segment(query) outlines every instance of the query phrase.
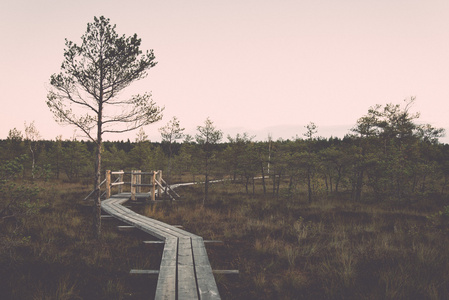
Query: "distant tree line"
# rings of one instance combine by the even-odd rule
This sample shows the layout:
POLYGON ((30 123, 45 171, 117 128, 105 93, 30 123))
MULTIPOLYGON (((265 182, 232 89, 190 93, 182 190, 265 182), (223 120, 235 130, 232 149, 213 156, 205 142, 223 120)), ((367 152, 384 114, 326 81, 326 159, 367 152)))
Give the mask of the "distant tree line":
MULTIPOLYGON (((222 132, 214 127, 208 118, 203 126, 198 126, 196 137, 181 134, 177 120, 178 131, 177 139, 166 139, 157 143, 148 141, 142 130, 135 141, 104 142, 102 173, 106 170, 134 169, 170 171, 171 176, 175 182, 182 175, 196 181, 227 178, 243 185, 247 194, 254 194, 257 181, 261 184, 266 195, 271 197, 313 202, 320 197, 339 195, 354 201, 378 201, 391 200, 403 202, 419 200, 429 195, 446 195, 449 182, 449 145, 439 143, 438 139, 444 131, 427 125, 419 125, 416 121, 419 115, 410 113, 411 99, 404 106, 391 104, 371 107, 367 114, 359 119, 352 131, 343 138, 327 138, 315 137, 319 129, 312 123, 307 125, 305 134, 301 137, 285 140, 254 141, 252 137, 245 133, 227 137, 227 141, 222 142, 222 132)), ((0 141, 0 157, 2 162, 11 161, 21 162, 22 179, 46 180, 55 179, 91 183, 93 164, 95 160, 95 144, 89 141, 63 140, 59 137, 55 141, 31 140, 15 128, 10 130, 8 138, 0 141)), ((164 133, 169 133, 167 125, 164 133)))

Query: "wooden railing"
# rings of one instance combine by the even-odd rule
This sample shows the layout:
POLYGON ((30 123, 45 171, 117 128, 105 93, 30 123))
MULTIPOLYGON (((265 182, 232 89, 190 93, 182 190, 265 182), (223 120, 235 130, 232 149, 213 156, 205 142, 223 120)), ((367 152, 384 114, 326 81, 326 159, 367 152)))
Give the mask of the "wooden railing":
POLYGON ((133 170, 129 172, 126 172, 122 170, 116 171, 106 170, 105 180, 106 186, 106 191, 105 193, 106 199, 110 198, 112 194, 112 188, 116 186, 118 187, 118 194, 123 193, 125 185, 130 185, 131 200, 136 200, 136 194, 140 194, 143 192, 143 188, 149 188, 148 193, 152 201, 156 201, 156 195, 160 198, 164 192, 171 200, 175 200, 181 197, 165 182, 162 176, 162 170, 157 171, 143 172, 139 170, 133 170), (130 175, 128 183, 124 181, 125 175, 130 175), (114 181, 113 180, 113 176, 117 176, 114 181), (146 181, 143 179, 147 177, 146 181))

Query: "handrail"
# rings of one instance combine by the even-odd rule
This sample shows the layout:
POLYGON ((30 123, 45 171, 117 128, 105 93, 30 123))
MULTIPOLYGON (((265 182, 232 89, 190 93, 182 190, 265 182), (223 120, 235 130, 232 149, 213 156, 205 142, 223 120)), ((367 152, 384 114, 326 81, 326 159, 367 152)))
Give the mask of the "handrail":
MULTIPOLYGON (((110 198, 111 194, 111 188, 115 186, 119 187, 119 193, 122 193, 124 185, 130 185, 131 189, 131 200, 136 200, 136 194, 140 192, 140 187, 150 187, 152 191, 148 192, 151 196, 151 200, 156 201, 156 195, 161 196, 162 192, 168 195, 171 200, 175 200, 180 197, 162 177, 162 170, 157 171, 143 172, 139 170, 125 171, 121 170, 117 171, 106 170, 105 179, 100 184, 100 188, 106 183, 105 191, 101 193, 100 197, 110 198), (152 175, 149 183, 142 183, 142 175, 152 175), (124 175, 131 175, 131 181, 124 181, 124 175), (112 182, 110 177, 114 174, 119 176, 112 182)), ((88 200, 97 189, 93 189, 84 199, 84 201, 88 200)))
POLYGON ((125 174, 125 172, 123 171, 112 171, 111 174, 114 175, 118 175, 125 174))
POLYGON ((163 193, 167 194, 171 200, 175 200, 181 197, 162 179, 162 170, 146 172, 138 170, 126 171, 121 170, 117 171, 106 170, 105 180, 106 182, 106 198, 110 198, 112 194, 111 189, 115 186, 119 186, 119 192, 120 194, 123 190, 122 186, 130 184, 131 196, 131 200, 136 200, 136 194, 140 193, 141 187, 150 187, 150 192, 148 192, 151 196, 151 200, 156 201, 156 195, 161 196, 162 192, 163 193), (149 182, 142 182, 142 175, 151 175, 149 182), (132 175, 130 181, 124 181, 123 176, 128 174, 132 175), (111 180, 111 175, 119 175, 117 179, 113 183, 111 180))
POLYGON ((166 188, 172 192, 179 198, 180 198, 180 196, 178 193, 177 194, 175 190, 171 188, 171 186, 166 183, 168 182, 165 182, 165 180, 161 178, 161 182, 164 183, 166 188))
MULTIPOLYGON (((85 202, 96 190, 97 189, 95 189, 91 191, 84 199, 85 202)), ((106 181, 106 179, 105 179, 100 183, 99 187, 101 187, 106 181)))

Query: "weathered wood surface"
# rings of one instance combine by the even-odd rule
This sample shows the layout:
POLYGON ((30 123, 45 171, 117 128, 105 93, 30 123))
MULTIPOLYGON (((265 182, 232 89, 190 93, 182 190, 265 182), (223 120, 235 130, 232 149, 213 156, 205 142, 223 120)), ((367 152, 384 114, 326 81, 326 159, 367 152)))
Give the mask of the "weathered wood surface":
MULTIPOLYGON (((221 299, 218 290, 210 264, 202 237, 190 233, 181 229, 136 213, 122 205, 130 199, 131 193, 123 193, 114 196, 102 202, 102 209, 107 213, 122 221, 150 234, 164 241, 164 248, 158 278, 155 299, 221 299)), ((139 273, 139 271, 134 271, 134 273, 139 273)))

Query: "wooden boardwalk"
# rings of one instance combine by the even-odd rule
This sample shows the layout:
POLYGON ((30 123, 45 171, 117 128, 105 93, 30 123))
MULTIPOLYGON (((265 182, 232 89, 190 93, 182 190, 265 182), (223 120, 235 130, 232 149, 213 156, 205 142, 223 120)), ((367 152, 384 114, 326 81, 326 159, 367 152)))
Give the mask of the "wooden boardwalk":
POLYGON ((101 202, 103 211, 122 221, 148 233, 164 241, 165 243, 158 278, 155 299, 220 299, 220 297, 207 254, 204 243, 203 238, 178 228, 136 213, 121 205, 130 199, 131 193, 121 193, 101 202))

